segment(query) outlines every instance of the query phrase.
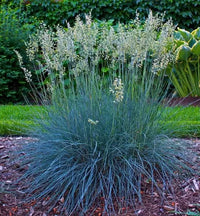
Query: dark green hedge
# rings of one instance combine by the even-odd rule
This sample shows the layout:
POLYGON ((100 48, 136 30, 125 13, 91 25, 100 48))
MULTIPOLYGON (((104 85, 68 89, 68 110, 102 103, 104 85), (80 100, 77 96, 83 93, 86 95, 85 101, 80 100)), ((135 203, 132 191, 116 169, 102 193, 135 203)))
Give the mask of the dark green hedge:
POLYGON ((116 22, 120 21, 124 23, 128 22, 135 17, 136 10, 140 13, 140 17, 144 20, 147 15, 150 9, 157 13, 166 13, 166 19, 172 18, 175 24, 178 24, 180 28, 190 29, 194 29, 198 27, 200 22, 200 1, 198 0, 131 0, 66 0, 22 0, 14 0, 14 5, 20 5, 21 9, 26 15, 26 21, 32 22, 32 21, 37 19, 46 21, 49 24, 58 24, 64 25, 67 19, 71 23, 73 23, 76 16, 80 14, 80 15, 87 14, 92 11, 92 16, 94 19, 107 20, 112 19, 116 22))
POLYGON ((0 104, 11 103, 11 102, 16 103, 23 101, 23 94, 26 95, 29 90, 29 87, 25 81, 24 74, 19 65, 17 57, 14 50, 18 50, 23 55, 25 52, 25 46, 24 41, 28 40, 29 34, 29 30, 25 26, 21 26, 15 15, 14 11, 10 11, 5 8, 1 8, 0 19, 0 104))
POLYGON ((143 14, 143 19, 147 13, 149 8, 153 10, 155 12, 161 13, 165 12, 165 18, 168 19, 172 18, 173 22, 179 26, 181 28, 183 28, 189 30, 195 29, 200 26, 200 15, 199 17, 200 11, 200 0, 147 0, 149 1, 143 0, 137 0, 138 4, 138 11, 142 16, 143 14))

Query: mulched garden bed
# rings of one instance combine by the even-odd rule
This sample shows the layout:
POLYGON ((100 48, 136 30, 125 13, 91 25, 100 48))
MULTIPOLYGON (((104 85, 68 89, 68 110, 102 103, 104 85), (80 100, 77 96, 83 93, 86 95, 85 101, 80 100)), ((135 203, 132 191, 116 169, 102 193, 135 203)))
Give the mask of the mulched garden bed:
MULTIPOLYGON (((0 137, 0 207, 0 216, 61 216, 55 207, 49 214, 48 207, 45 201, 38 203, 37 207, 34 205, 36 201, 31 203, 23 203, 22 201, 25 196, 21 187, 20 182, 17 186, 17 189, 13 190, 13 186, 18 178, 23 174, 25 170, 18 164, 12 161, 11 152, 22 143, 30 142, 32 139, 28 137, 0 137)), ((123 216, 170 216, 177 215, 173 211, 185 212, 189 210, 193 212, 197 212, 200 211, 200 177, 196 174, 183 181, 174 182, 174 196, 170 195, 166 195, 166 199, 162 203, 160 197, 157 193, 151 194, 150 189, 145 189, 145 191, 141 191, 143 199, 143 203, 141 204, 138 203, 135 209, 127 210, 125 214, 123 208, 120 210, 118 215, 123 216)), ((196 139, 187 139, 187 147, 188 151, 194 152, 196 156, 190 159, 198 166, 200 166, 200 140, 196 139)), ((92 215, 97 216, 101 216, 101 207, 92 215)), ((62 206, 62 200, 57 204, 62 206)), ((187 214, 178 214, 183 216, 187 214)), ((177 142, 179 141, 177 138, 177 142)))
POLYGON ((170 106, 196 106, 200 107, 200 97, 195 97, 187 96, 189 97, 179 98, 173 98, 166 100, 165 101, 166 104, 170 106))

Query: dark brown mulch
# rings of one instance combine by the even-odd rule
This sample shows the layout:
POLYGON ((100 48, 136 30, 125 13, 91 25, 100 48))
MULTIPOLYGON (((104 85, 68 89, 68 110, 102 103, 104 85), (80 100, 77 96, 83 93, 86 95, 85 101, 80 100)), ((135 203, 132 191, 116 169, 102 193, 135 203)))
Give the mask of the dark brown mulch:
MULTIPOLYGON (((20 144, 31 141, 33 139, 26 137, 0 137, 0 206, 0 216, 61 216, 56 207, 48 214, 48 206, 46 206, 45 201, 38 203, 38 208, 34 205, 36 201, 31 203, 22 203, 22 201, 25 196, 20 185, 13 191, 12 186, 15 182, 24 172, 24 170, 20 168, 20 164, 13 163, 11 156, 11 152, 20 144)), ((124 214, 125 208, 120 209, 118 215, 123 216, 170 216, 177 215, 173 211, 185 212, 188 210, 195 212, 200 211, 200 176, 195 175, 183 181, 178 181, 174 183, 174 198, 172 195, 166 194, 166 200, 162 203, 159 195, 155 192, 152 195, 150 191, 147 186, 145 191, 141 191, 143 199, 143 204, 136 204, 136 209, 128 209, 124 214)), ((190 159, 200 167, 200 140, 196 139, 190 140, 188 138, 187 142, 188 148, 187 146, 188 151, 194 152, 196 156, 190 159)), ((92 215, 97 216, 101 216, 101 207, 92 215)), ((57 204, 62 205, 62 199, 61 202, 57 204)), ((187 214, 181 214, 183 216, 187 214)), ((179 141, 177 138, 177 142, 179 141)))
POLYGON ((164 102, 168 105, 171 106, 200 106, 200 97, 193 97, 190 96, 182 98, 176 98, 168 99, 164 102))

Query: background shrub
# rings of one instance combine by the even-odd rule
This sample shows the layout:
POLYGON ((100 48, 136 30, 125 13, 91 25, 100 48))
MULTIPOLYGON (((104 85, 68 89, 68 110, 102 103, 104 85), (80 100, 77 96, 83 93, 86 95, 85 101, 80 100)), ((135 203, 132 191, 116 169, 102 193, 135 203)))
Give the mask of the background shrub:
POLYGON ((150 1, 142 0, 138 0, 137 3, 137 9, 141 16, 146 17, 146 14, 148 14, 148 10, 150 9, 155 12, 161 13, 165 13, 165 18, 168 19, 172 18, 173 22, 181 28, 183 28, 189 30, 199 27, 200 17, 199 18, 200 5, 200 1, 198 0, 148 0, 150 1))
POLYGON ((20 68, 17 57, 14 50, 19 50, 25 60, 25 64, 28 68, 27 58, 25 56, 25 51, 26 47, 24 42, 28 40, 30 29, 28 25, 21 26, 18 19, 16 15, 16 10, 12 10, 1 6, 0 21, 0 103, 17 103, 23 101, 23 95, 27 95, 29 91, 29 87, 25 80, 24 73, 22 69, 20 68))
POLYGON ((140 13, 140 17, 143 21, 147 16, 150 9, 156 13, 165 13, 166 20, 172 18, 173 22, 179 25, 179 27, 187 29, 193 29, 199 27, 200 18, 199 16, 200 4, 199 0, 156 0, 139 0, 135 1, 129 0, 124 1, 122 0, 84 0, 80 1, 76 0, 71 1, 67 0, 53 1, 55 0, 46 0, 42 1, 38 0, 25 0, 23 1, 19 0, 15 0, 13 4, 20 6, 21 12, 25 12, 27 16, 26 17, 25 22, 32 22, 37 19, 41 21, 42 20, 51 25, 54 24, 58 24, 65 25, 67 20, 73 25, 76 15, 82 15, 87 14, 92 11, 92 19, 106 20, 113 19, 115 23, 119 22, 126 23, 130 22, 130 20, 134 18, 136 10, 140 13))
POLYGON ((28 1, 14 0, 14 2, 5 1, 9 4, 13 6, 11 7, 16 7, 16 5, 20 8, 19 13, 27 15, 23 18, 22 22, 26 22, 31 23, 36 20, 43 21, 49 25, 53 25, 58 24, 66 26, 66 21, 73 25, 76 16, 80 15, 81 18, 84 18, 84 15, 92 12, 92 17, 96 19, 105 20, 114 19, 115 23, 119 21, 124 22, 129 22, 135 15, 136 4, 132 1, 110 0, 106 1, 102 0, 98 1, 94 0, 95 1, 87 0, 77 1, 61 0, 63 1, 46 0, 42 1, 38 0, 28 1))

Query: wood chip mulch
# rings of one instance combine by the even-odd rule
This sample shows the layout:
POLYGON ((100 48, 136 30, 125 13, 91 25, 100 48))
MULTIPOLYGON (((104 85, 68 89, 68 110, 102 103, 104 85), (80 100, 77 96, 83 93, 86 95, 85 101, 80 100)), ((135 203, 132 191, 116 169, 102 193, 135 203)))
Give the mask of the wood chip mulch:
MULTIPOLYGON (((23 203, 22 201, 25 196, 19 182, 17 189, 13 190, 13 186, 18 178, 23 174, 25 170, 20 168, 20 164, 13 163, 11 153, 15 148, 21 144, 32 141, 32 139, 28 137, 0 137, 0 216, 62 216, 55 207, 51 212, 48 212, 48 206, 45 205, 45 202, 38 203, 37 207, 34 205, 36 201, 31 203, 23 203)), ((135 209, 126 211, 126 213, 123 213, 123 209, 119 211, 118 215, 123 216, 158 216, 189 215, 185 213, 188 211, 193 212, 197 212, 196 216, 200 214, 200 176, 196 174, 185 180, 174 183, 174 196, 170 195, 166 195, 166 199, 162 203, 160 197, 157 193, 151 194, 148 190, 142 192, 143 200, 143 204, 137 204, 135 209), (172 212, 183 212, 178 214, 172 212)), ((188 151, 194 152, 196 156, 191 159, 196 165, 200 167, 200 140, 196 139, 187 139, 188 151)), ((94 213, 94 216, 102 216, 101 211, 94 213)))

